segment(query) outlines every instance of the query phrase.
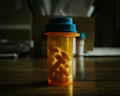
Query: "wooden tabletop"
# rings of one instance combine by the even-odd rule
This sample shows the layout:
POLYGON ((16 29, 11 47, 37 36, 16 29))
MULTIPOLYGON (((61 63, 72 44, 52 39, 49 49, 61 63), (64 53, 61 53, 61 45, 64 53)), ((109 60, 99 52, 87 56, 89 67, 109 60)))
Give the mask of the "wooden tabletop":
POLYGON ((120 57, 74 57, 73 62, 73 73, 74 81, 72 85, 68 86, 52 86, 48 85, 47 80, 47 58, 45 57, 20 57, 16 59, 10 58, 4 59, 0 59, 0 96, 120 96, 120 57))

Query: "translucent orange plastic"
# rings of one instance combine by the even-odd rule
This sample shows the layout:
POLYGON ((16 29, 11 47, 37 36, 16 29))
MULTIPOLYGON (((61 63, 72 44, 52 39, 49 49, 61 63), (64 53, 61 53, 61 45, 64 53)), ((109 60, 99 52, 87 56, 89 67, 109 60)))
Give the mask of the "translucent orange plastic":
MULTIPOLYGON (((73 56, 73 51, 72 53, 73 47, 73 36, 76 36, 70 32, 71 33, 66 32, 62 33, 64 32, 57 32, 59 33, 54 32, 50 32, 46 34, 48 35, 47 38, 47 51, 48 55, 47 53, 48 59, 48 83, 54 85, 69 85, 73 83, 73 79, 72 66, 73 60, 72 62, 73 56)), ((78 33, 77 35, 79 36, 78 33)))

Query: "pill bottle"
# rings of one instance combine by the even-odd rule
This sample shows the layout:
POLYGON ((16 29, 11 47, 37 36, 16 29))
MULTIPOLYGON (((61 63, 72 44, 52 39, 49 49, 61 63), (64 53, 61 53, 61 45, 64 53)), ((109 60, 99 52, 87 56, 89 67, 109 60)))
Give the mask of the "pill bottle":
POLYGON ((84 56, 84 52, 85 42, 86 36, 84 32, 80 32, 80 36, 78 37, 76 37, 76 56, 84 56))
POLYGON ((74 36, 78 36, 81 34, 77 33, 76 26, 76 24, 73 24, 73 18, 69 17, 64 17, 64 16, 62 17, 52 17, 48 19, 48 24, 47 24, 45 29, 46 29, 44 34, 47 35, 47 53, 48 69, 48 84, 53 85, 68 85, 72 84, 73 80, 72 66, 73 60, 73 38, 74 36))

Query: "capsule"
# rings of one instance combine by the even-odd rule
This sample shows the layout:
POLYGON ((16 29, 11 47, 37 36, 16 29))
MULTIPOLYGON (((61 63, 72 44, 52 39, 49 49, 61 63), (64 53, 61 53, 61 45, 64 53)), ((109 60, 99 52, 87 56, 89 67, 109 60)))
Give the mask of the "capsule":
POLYGON ((59 67, 60 66, 60 62, 56 62, 51 68, 50 71, 55 72, 59 67))
POLYGON ((61 54, 62 56, 65 60, 70 61, 71 59, 71 58, 67 52, 63 50, 62 50, 61 54))
POLYGON ((51 68, 57 61, 55 57, 54 56, 50 56, 52 57, 49 57, 48 61, 49 67, 50 70, 51 68))
POLYGON ((66 68, 63 64, 61 67, 60 65, 60 72, 66 76, 70 76, 68 75, 70 74, 68 69, 70 68, 66 68))
POLYGON ((55 78, 55 72, 49 72, 49 79, 53 81, 57 80, 55 78))
POLYGON ((65 77, 64 76, 60 71, 56 71, 55 74, 55 79, 59 81, 64 82, 65 81, 65 77))
POLYGON ((62 50, 58 47, 49 47, 50 53, 48 54, 52 54, 52 55, 60 52, 62 50))
POLYGON ((65 82, 69 82, 72 81, 72 75, 68 76, 65 77, 65 82))
POLYGON ((63 57, 59 54, 56 54, 55 56, 58 61, 59 62, 63 64, 66 62, 63 57))
POLYGON ((71 63, 69 62, 68 62, 63 65, 67 68, 70 68, 71 67, 71 63))

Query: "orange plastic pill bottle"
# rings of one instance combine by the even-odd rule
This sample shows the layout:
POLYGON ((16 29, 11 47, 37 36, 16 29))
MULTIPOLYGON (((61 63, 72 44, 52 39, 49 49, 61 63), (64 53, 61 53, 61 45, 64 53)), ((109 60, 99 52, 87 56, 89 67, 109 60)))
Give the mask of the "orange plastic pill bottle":
POLYGON ((56 16, 56 17, 49 18, 48 23, 45 30, 46 30, 44 34, 47 35, 47 53, 48 69, 48 84, 53 85, 69 85, 73 83, 73 75, 72 71, 73 55, 73 38, 74 36, 78 36, 81 34, 77 33, 76 26, 76 24, 73 24, 73 18, 69 17, 63 17, 65 16, 59 17, 56 16))

